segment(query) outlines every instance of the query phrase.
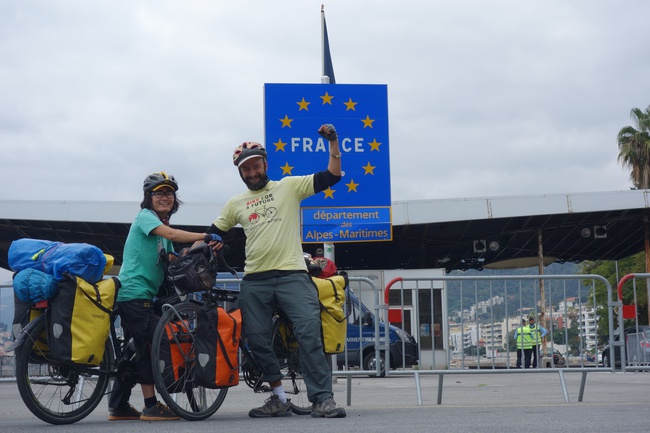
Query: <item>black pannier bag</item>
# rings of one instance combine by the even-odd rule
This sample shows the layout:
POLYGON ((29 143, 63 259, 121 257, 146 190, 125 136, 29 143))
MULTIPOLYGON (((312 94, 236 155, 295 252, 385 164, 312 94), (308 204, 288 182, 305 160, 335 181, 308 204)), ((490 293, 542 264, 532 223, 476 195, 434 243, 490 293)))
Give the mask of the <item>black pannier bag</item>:
POLYGON ((167 279, 175 288, 179 295, 195 292, 208 290, 214 286, 218 269, 218 265, 213 257, 209 247, 206 246, 192 249, 186 254, 169 263, 167 271, 167 279))

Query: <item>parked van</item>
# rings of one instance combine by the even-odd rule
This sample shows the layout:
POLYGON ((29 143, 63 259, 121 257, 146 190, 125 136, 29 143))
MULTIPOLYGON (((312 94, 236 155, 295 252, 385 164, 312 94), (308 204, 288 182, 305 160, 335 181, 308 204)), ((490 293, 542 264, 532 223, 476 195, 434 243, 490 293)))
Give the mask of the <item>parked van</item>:
MULTIPOLYGON (((628 327, 623 330, 624 340, 624 347, 626 351, 626 365, 635 365, 644 364, 650 362, 650 335, 650 326, 644 325, 637 327, 628 327), (629 336, 632 336, 630 342, 629 336)), ((611 367, 611 361, 610 346, 607 345, 602 349, 601 360, 603 367, 611 367)), ((621 345, 615 345, 615 367, 620 367, 621 363, 621 345)), ((620 341, 621 337, 620 330, 616 330, 614 341, 620 341)))
POLYGON ((638 366, 639 365, 646 365, 650 364, 650 328, 639 328, 639 332, 633 332, 626 334, 626 354, 628 365, 638 366))
MULTIPOLYGON (((364 370, 376 370, 378 361, 380 364, 381 377, 385 374, 386 361, 383 355, 377 360, 375 345, 375 326, 376 316, 356 297, 352 291, 348 290, 347 295, 349 300, 348 305, 350 309, 347 328, 347 367, 359 367, 364 370)), ((389 343, 390 369, 418 365, 418 345, 415 339, 401 328, 389 324, 389 343)), ((380 332, 379 342, 384 344, 385 328, 385 323, 380 320, 379 328, 380 332)), ((345 365, 345 353, 337 354, 337 362, 340 367, 345 365)))

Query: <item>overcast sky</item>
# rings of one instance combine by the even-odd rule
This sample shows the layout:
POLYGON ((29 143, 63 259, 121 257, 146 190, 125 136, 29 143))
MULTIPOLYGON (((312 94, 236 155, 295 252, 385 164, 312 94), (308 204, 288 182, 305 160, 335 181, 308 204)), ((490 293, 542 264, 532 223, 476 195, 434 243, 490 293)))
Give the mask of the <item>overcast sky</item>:
MULTIPOLYGON (((174 175, 181 184, 179 195, 185 202, 222 203, 244 187, 231 163, 232 148, 243 141, 263 141, 263 83, 320 83, 321 71, 321 41, 320 0, 155 1, 5 0, 0 3, 0 191, 0 199, 140 201, 142 180, 151 172, 164 170, 174 175)), ((646 0, 509 0, 437 1, 339 0, 324 3, 337 84, 387 84, 388 90, 392 201, 405 200, 627 190, 631 185, 628 172, 617 163, 617 131, 631 123, 630 109, 650 106, 650 3, 646 0)))
MULTIPOLYGON (((174 175, 181 184, 179 195, 184 201, 222 203, 244 187, 231 163, 232 149, 243 141, 263 141, 263 83, 319 83, 321 74, 320 0, 161 1, 5 0, 0 3, 0 173, 3 183, 0 199, 53 200, 140 200, 142 180, 150 172, 164 170, 174 175)), ((630 109, 650 105, 650 3, 646 0, 599 1, 511 0, 436 1, 338 0, 324 3, 337 84, 387 84, 388 90, 392 201, 404 200, 626 190, 631 186, 628 172, 617 163, 617 131, 631 123, 630 109)))

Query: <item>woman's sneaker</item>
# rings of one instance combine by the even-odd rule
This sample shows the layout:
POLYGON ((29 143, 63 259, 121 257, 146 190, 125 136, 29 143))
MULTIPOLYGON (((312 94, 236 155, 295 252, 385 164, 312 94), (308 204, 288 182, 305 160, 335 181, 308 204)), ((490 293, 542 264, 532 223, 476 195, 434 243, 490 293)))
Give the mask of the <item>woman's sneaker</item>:
POLYGON ((141 413, 129 404, 126 409, 117 409, 109 408, 108 420, 111 421, 136 420, 140 420, 141 413))
POLYGON ((292 416, 290 400, 284 403, 279 399, 277 395, 273 395, 268 399, 266 400, 264 405, 260 407, 249 410, 249 417, 255 418, 278 417, 292 416))
POLYGON ((144 408, 141 414, 140 419, 146 421, 156 421, 177 420, 181 418, 172 411, 165 405, 158 401, 155 405, 149 408, 144 408))
POLYGON ((344 408, 337 407, 334 399, 331 397, 319 403, 314 403, 312 406, 312 411, 311 416, 314 417, 337 418, 342 418, 346 416, 346 413, 344 408))

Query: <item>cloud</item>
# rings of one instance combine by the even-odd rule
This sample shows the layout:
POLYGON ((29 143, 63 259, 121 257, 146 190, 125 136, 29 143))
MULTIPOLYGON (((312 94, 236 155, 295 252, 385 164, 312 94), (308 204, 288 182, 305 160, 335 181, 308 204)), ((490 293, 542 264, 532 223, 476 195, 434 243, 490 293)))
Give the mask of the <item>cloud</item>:
MULTIPOLYGON (((5 3, 0 9, 0 145, 0 174, 13 182, 0 193, 0 199, 139 200, 141 182, 148 173, 165 169, 181 181, 181 197, 186 201, 223 203, 244 186, 230 162, 232 148, 244 140, 263 141, 263 83, 320 83, 320 2, 246 0, 232 3, 203 1, 171 2, 120 1, 93 3, 55 0, 5 3)), ((326 3, 329 37, 337 83, 387 83, 389 99, 392 200, 616 190, 629 189, 629 174, 616 163, 618 130, 629 123, 630 108, 648 106, 650 101, 640 89, 650 88, 650 60, 644 54, 650 31, 645 22, 650 6, 644 0, 563 2, 559 1, 401 2, 363 1, 326 3)))

